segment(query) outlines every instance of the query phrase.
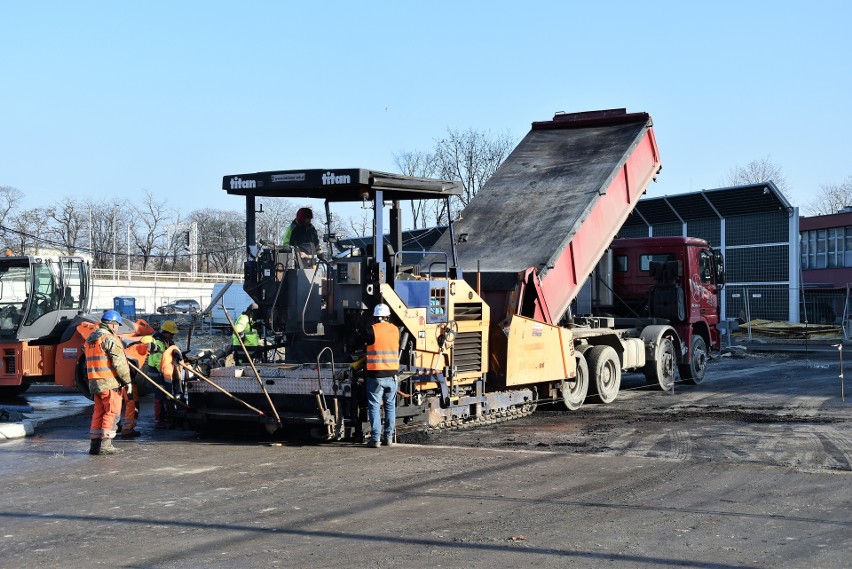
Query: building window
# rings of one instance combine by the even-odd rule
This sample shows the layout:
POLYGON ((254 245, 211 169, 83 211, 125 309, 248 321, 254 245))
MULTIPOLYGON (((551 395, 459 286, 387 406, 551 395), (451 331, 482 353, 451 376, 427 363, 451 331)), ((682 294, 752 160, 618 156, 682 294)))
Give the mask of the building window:
POLYGON ((804 231, 800 234, 801 269, 807 270, 833 268, 852 267, 852 226, 804 231))

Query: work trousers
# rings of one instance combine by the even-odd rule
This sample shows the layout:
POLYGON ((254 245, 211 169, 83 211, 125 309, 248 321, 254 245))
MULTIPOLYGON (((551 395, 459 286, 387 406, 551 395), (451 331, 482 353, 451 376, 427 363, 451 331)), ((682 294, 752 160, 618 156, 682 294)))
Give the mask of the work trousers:
POLYGON ((121 395, 124 402, 124 418, 122 426, 122 432, 130 432, 136 428, 140 410, 138 390, 137 386, 134 383, 134 389, 130 397, 128 396, 126 387, 123 387, 121 391, 121 395))
POLYGON ((109 439, 113 438, 115 434, 114 427, 116 417, 121 413, 122 397, 118 390, 109 390, 93 394, 94 404, 94 410, 90 430, 90 439, 109 439))
POLYGON ((367 376, 366 381, 368 415, 371 428, 371 440, 376 441, 381 439, 392 441, 395 427, 396 405, 396 397, 398 388, 396 376, 378 378, 367 376), (384 429, 382 428, 381 411, 382 405, 384 409, 384 429))

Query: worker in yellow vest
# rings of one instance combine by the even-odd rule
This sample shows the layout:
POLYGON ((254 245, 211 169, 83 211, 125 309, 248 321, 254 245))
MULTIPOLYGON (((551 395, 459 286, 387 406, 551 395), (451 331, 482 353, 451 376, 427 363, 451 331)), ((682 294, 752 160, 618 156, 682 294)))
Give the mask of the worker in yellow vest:
POLYGON ((247 364, 248 360, 240 344, 240 339, 252 358, 257 352, 259 344, 259 335, 255 326, 254 313, 260 307, 255 303, 251 303, 243 312, 234 324, 234 332, 232 336, 232 351, 234 355, 234 360, 236 364, 247 364))

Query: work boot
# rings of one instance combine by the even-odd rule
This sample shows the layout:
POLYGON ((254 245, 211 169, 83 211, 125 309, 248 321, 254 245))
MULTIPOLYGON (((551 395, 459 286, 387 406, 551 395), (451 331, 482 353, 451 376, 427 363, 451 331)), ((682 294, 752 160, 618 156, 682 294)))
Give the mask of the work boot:
POLYGON ((91 439, 90 444, 89 455, 99 455, 101 452, 101 444, 102 440, 98 438, 99 439, 91 439))
POLYGON ((121 432, 121 439, 130 439, 141 436, 141 432, 137 430, 133 429, 123 429, 121 432))
POLYGON ((114 454, 119 453, 124 451, 114 446, 111 439, 102 439, 99 454, 103 455, 114 454))
POLYGON ((367 444, 368 448, 379 448, 381 443, 377 440, 375 440, 371 439, 367 444))
POLYGON ((383 437, 381 440, 381 445, 384 446, 390 447, 394 445, 394 441, 389 437, 383 437))

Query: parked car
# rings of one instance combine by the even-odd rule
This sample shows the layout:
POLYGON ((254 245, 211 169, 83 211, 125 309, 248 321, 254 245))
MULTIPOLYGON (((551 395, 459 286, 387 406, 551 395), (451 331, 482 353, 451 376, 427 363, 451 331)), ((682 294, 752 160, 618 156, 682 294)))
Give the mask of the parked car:
POLYGON ((198 301, 191 299, 180 299, 156 308, 157 312, 161 314, 186 313, 194 314, 200 312, 201 307, 198 301))

